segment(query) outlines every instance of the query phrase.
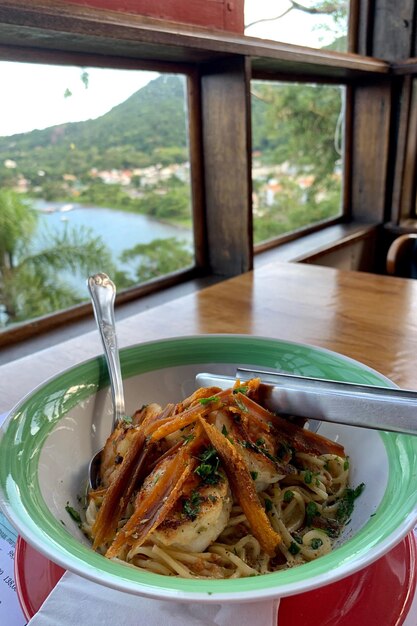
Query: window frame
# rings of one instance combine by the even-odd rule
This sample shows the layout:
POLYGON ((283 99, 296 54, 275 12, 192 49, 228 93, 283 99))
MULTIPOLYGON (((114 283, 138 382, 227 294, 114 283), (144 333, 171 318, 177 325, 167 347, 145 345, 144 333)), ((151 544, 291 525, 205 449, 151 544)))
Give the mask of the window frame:
MULTIPOLYGON (((0 51, 0 60, 29 62, 35 64, 45 64, 66 66, 107 68, 137 71, 143 70, 160 72, 166 74, 180 74, 186 77, 186 95, 188 116, 187 125, 189 146, 191 202, 194 242, 194 263, 193 267, 173 272, 168 275, 125 289, 117 294, 117 303, 121 304, 145 297, 163 289, 167 289, 191 280, 198 279, 206 262, 205 258, 206 248, 204 242, 201 216, 203 212, 202 208, 203 196, 201 192, 202 185, 201 139, 200 125, 198 118, 199 105, 198 82, 199 78, 194 67, 184 64, 172 64, 145 62, 139 60, 107 57, 105 61, 99 55, 84 55, 80 58, 71 54, 45 51, 35 51, 29 59, 14 51, 10 56, 0 51)), ((91 312, 91 305, 86 302, 44 316, 19 323, 0 331, 0 346, 22 340, 34 335, 83 318, 91 312)))
MULTIPOLYGON (((371 137, 383 119, 385 140, 391 112, 384 111, 364 129, 354 123, 353 110, 360 112, 368 95, 381 108, 386 104, 390 86, 390 66, 386 61, 359 55, 303 47, 158 20, 65 3, 60 1, 33 0, 28 7, 26 0, 0 0, 0 59, 5 60, 143 69, 186 74, 188 86, 191 172, 196 259, 195 269, 177 273, 125 291, 118 295, 117 303, 135 299, 182 282, 206 276, 227 277, 252 269, 254 258, 251 205, 251 168, 250 79, 258 79, 345 84, 347 91, 344 172, 343 215, 339 217, 278 238, 267 245, 256 249, 257 253, 332 225, 352 220, 378 222, 382 199, 368 212, 369 200, 381 184, 374 176, 360 197, 352 194, 353 182, 367 161, 367 151, 352 149, 359 131, 371 137), (214 107, 225 114, 221 119, 210 113, 214 107), (373 85, 381 86, 381 95, 371 93, 373 85)), ((90 313, 90 306, 85 304, 7 329, 0 334, 0 345, 26 338, 33 334, 79 319, 90 313)))

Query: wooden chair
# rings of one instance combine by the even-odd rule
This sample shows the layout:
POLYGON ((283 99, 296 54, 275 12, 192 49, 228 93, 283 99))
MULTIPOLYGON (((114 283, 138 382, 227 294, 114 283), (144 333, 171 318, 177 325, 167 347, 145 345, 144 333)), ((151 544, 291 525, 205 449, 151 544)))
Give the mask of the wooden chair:
POLYGON ((398 236, 391 244, 388 251, 386 261, 386 270, 388 274, 402 277, 413 278, 417 278, 417 233, 409 233, 398 236))

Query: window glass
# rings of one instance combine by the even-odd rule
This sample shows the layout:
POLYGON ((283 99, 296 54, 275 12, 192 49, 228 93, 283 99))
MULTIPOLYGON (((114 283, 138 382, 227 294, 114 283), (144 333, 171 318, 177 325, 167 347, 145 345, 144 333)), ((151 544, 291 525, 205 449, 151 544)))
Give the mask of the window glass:
POLYGON ((252 105, 253 167, 252 172, 253 188, 254 239, 256 244, 339 215, 341 214, 342 170, 343 105, 345 92, 344 87, 328 85, 251 81, 252 105))
POLYGON ((1 97, 0 104, 0 325, 4 327, 74 305, 88 299, 85 279, 91 272, 104 271, 113 277, 119 290, 193 265, 194 244, 192 230, 187 111, 186 106, 186 77, 131 70, 117 70, 0 62, 1 97))
POLYGON ((326 48, 341 51, 347 51, 347 40, 349 0, 301 0, 297 2, 290 0, 245 0, 245 34, 249 36, 316 48, 326 48))

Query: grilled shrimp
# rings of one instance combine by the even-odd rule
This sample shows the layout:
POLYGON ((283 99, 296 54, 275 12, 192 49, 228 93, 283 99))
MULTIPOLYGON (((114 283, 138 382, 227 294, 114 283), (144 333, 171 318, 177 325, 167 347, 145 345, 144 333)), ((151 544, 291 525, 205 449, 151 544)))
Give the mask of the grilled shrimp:
MULTIPOLYGON (((227 525, 232 507, 232 496, 227 478, 220 469, 213 478, 214 484, 207 483, 196 474, 192 475, 184 486, 181 496, 160 525, 153 531, 151 538, 161 545, 178 549, 182 549, 192 552, 202 552, 218 537, 227 525)), ((139 493, 139 498, 143 497, 148 490, 152 490, 154 486, 164 472, 167 462, 162 462, 146 479, 139 493)))

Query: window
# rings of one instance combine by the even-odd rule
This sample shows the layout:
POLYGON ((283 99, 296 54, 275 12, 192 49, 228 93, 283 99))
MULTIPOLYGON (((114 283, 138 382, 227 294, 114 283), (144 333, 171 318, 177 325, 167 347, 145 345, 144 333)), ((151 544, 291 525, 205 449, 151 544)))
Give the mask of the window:
POLYGON ((338 0, 330 2, 326 0, 301 0, 297 2, 290 0, 245 0, 245 34, 252 37, 256 37, 317 48, 325 48, 333 50, 344 51, 348 50, 347 39, 349 0, 338 0))
POLYGON ((252 81, 252 133, 253 165, 252 170, 253 188, 254 236, 255 245, 283 235, 341 215, 342 171, 343 148, 342 144, 344 88, 332 85, 252 81))
MULTIPOLYGON (((30 3, 8 2, 0 11, 1 58, 13 61, 31 60, 34 77, 41 63, 61 64, 62 74, 69 64, 78 66, 75 81, 67 81, 67 103, 75 102, 75 82, 85 94, 92 91, 92 67, 112 67, 158 71, 149 86, 164 76, 180 78, 187 87, 187 97, 183 94, 180 117, 170 115, 170 132, 182 128, 187 156, 175 162, 175 166, 190 162, 188 182, 185 173, 170 181, 177 197, 184 198, 187 184, 190 213, 175 224, 177 235, 184 226, 191 234, 183 249, 192 255, 183 261, 182 270, 123 291, 119 303, 195 277, 206 282, 252 269, 254 256, 253 225, 258 252, 298 237, 298 249, 310 246, 303 258, 312 252, 318 238, 328 247, 363 236, 363 223, 372 228, 387 219, 390 166, 395 162, 392 146, 399 94, 393 91, 392 59, 398 58, 396 43, 412 37, 411 21, 391 11, 394 19, 384 20, 384 3, 353 3, 349 21, 349 48, 362 54, 336 52, 330 48, 347 49, 347 1, 294 0, 246 0, 245 8, 256 5, 257 16, 246 14, 246 36, 237 34, 243 29, 217 26, 220 30, 205 31, 119 12, 117 17, 98 7, 101 2, 59 5, 34 0, 30 3), (323 105, 328 168, 317 173, 324 163, 311 159, 311 146, 301 131, 309 115, 302 113, 302 95, 310 94, 309 100, 323 105), (262 12, 267 3, 277 11, 274 36, 259 32, 251 22, 268 25, 262 12), (294 100, 287 109, 301 113, 283 120, 284 107, 265 104, 265 94, 280 102, 291 92, 294 100), (315 43, 307 38, 304 20, 313 16, 321 18, 314 28, 315 43), (284 201, 299 199, 299 210, 284 214, 291 202, 284 201), (295 30, 288 23, 278 36, 278 26, 297 16, 295 30), (249 131, 250 95, 253 106, 252 137, 249 131), (323 237, 301 237, 308 232, 320 229, 323 237), (346 147, 340 148, 346 122, 346 147), (264 189, 280 177, 276 189, 264 189), (256 213, 252 216, 252 187, 256 213), (342 113, 346 91, 346 116, 342 113), (250 164, 254 165, 252 186, 250 164), (334 222, 335 228, 323 228, 334 222)), ((58 188, 64 185, 68 195, 57 195, 57 185, 51 185, 45 198, 46 164, 58 170, 69 156, 74 170, 80 166, 78 150, 69 149, 38 168, 38 152, 30 152, 37 196, 30 200, 58 203, 67 210, 50 213, 63 225, 70 223, 82 194, 102 210, 103 191, 113 213, 122 203, 126 220, 131 200, 141 201, 149 190, 165 202, 167 212, 173 208, 164 189, 141 189, 140 171, 129 192, 120 182, 118 189, 100 175, 102 164, 95 164, 106 152, 93 153, 94 142, 90 140, 88 180, 77 181, 77 173, 61 172, 58 188)), ((3 331, 0 344, 22 339, 39 329, 45 330, 92 312, 85 303, 61 313, 3 331)), ((11 151, 1 152, 11 133, 0 133, 0 173, 5 187, 24 199, 25 176, 17 178, 20 157, 11 151)), ((47 85, 39 82, 20 103, 21 117, 34 105, 36 94, 47 85)), ((144 256, 149 250, 140 249, 117 260, 130 266, 130 278, 138 277, 136 252, 144 256)), ((13 291, 13 281, 4 282, 1 298, 6 288, 21 308, 24 289, 13 291)), ((23 229, 25 246, 33 233, 33 223, 20 217, 18 222, 23 229)), ((4 215, 0 215, 0 245, 4 260, 4 215)), ((120 145, 111 145, 112 162, 120 161, 120 145)), ((165 140, 152 167, 167 157, 165 140)), ((117 95, 120 91, 115 82, 107 83, 108 91, 117 95)), ((243 0, 233 4, 242 18, 243 0)), ((229 2, 211 2, 227 11, 229 2)), ((12 225, 7 236, 13 240, 17 234, 12 225)), ((35 291, 36 281, 31 279, 24 283, 35 291)), ((127 275, 126 267, 118 266, 115 270, 127 275)), ((190 9, 189 4, 178 0, 178 5, 190 9)), ((154 269, 148 253, 148 270, 154 269)), ((3 310, 3 324, 9 321, 3 310)), ((50 216, 36 211, 42 219, 50 216)), ((202 285, 197 280, 189 288, 202 285)), ((9 82, 17 83, 17 74, 9 82)))
POLYGON ((119 289, 127 288, 194 265, 194 245, 192 223, 186 79, 184 75, 139 71, 2 62, 0 66, 0 79, 4 88, 0 108, 0 296, 0 325, 4 327, 63 309, 87 300, 86 277, 93 272, 104 271, 115 278, 119 289))

